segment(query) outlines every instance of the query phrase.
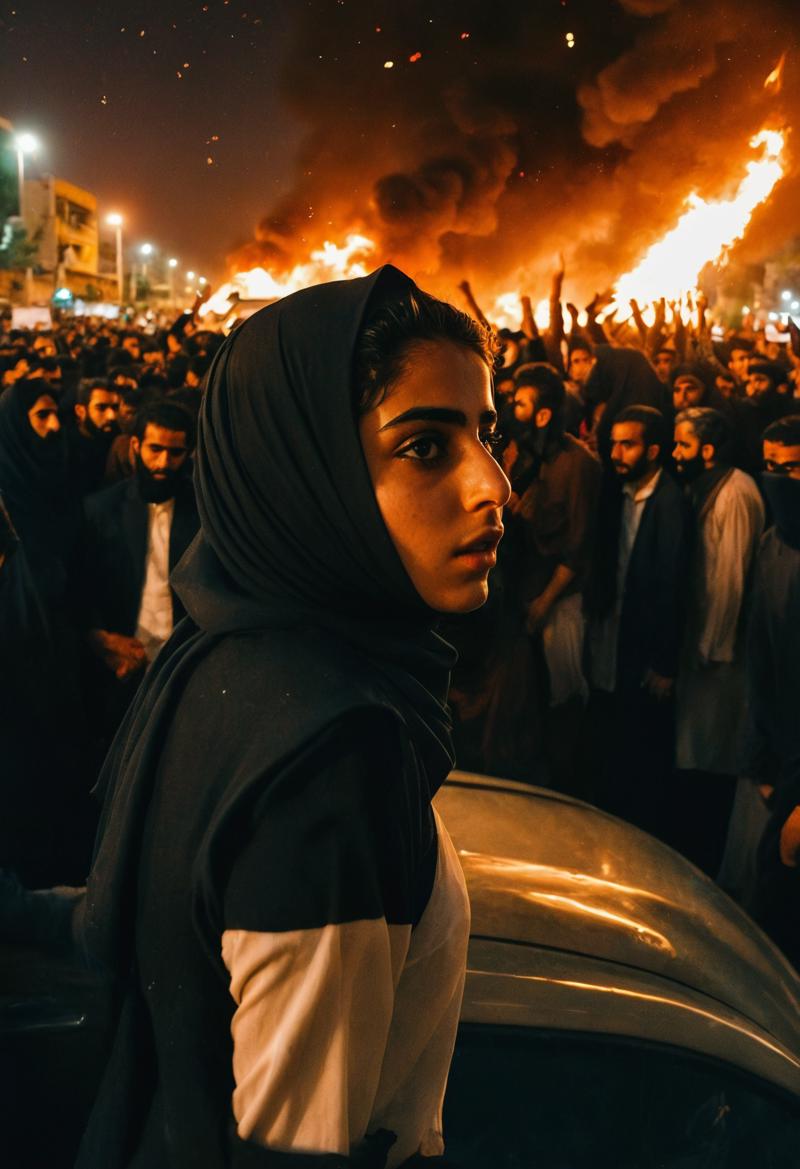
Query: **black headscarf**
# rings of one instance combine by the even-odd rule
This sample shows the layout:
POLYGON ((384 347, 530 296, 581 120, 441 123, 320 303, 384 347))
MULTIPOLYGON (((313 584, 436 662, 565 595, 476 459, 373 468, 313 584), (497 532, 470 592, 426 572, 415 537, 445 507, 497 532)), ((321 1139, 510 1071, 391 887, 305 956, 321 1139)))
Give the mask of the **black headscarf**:
POLYGON ((665 419, 671 415, 672 401, 665 386, 661 383, 649 361, 640 350, 597 345, 595 349, 596 362, 583 391, 584 400, 592 407, 599 403, 605 403, 605 409, 597 427, 598 450, 604 462, 610 465, 611 430, 617 416, 626 407, 632 405, 646 405, 657 409, 665 419))
MULTIPOLYGON (((199 423, 195 476, 201 531, 172 577, 187 614, 151 668, 115 741, 98 786, 106 801, 86 909, 90 948, 102 957, 117 947, 107 931, 120 927, 120 902, 128 886, 165 731, 190 672, 223 635, 245 631, 275 630, 275 654, 268 663, 279 689, 283 667, 290 668, 285 630, 320 631, 320 669, 336 644, 359 682, 365 677, 407 729, 433 794, 452 765, 449 717, 445 703, 454 652, 433 630, 436 617, 415 591, 383 523, 360 444, 353 400, 353 363, 356 341, 369 306, 415 288, 399 270, 388 266, 367 277, 309 288, 267 307, 245 322, 223 345, 210 370, 199 423)), ((279 727, 274 733, 312 741, 324 728, 325 712, 302 715, 303 726, 279 727)), ((265 772, 278 747, 266 742, 265 772)))
POLYGON ((54 396, 51 387, 42 379, 20 379, 0 395, 0 489, 19 534, 24 539, 26 522, 34 517, 40 518, 57 504, 67 484, 66 450, 62 432, 43 440, 33 430, 28 415, 37 400, 44 395, 54 396))
POLYGON ((60 604, 68 587, 79 530, 80 510, 78 497, 69 480, 66 447, 62 430, 47 439, 40 438, 31 427, 28 413, 40 397, 53 394, 46 381, 38 379, 21 379, 0 395, 0 486, 8 511, 25 550, 29 565, 42 595, 48 604, 60 604))

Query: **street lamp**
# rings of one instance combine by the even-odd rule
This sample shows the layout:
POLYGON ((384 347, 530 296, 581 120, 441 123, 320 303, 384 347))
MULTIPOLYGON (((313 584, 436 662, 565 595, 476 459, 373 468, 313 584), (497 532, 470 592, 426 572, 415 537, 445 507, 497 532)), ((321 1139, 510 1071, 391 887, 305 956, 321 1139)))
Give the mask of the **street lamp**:
POLYGON ((15 138, 15 144, 17 155, 19 195, 19 211, 20 217, 25 223, 24 168, 24 154, 31 154, 37 151, 39 147, 39 142, 33 134, 25 132, 18 134, 15 138))
POLYGON ((169 290, 170 302, 174 309, 175 301, 174 276, 175 270, 178 265, 178 260, 173 257, 168 259, 168 268, 169 290))
POLYGON ((106 218, 107 225, 115 227, 116 239, 116 271, 118 290, 118 299, 121 306, 123 299, 123 265, 122 232, 123 216, 118 213, 109 213, 106 218))
POLYGON ((153 245, 149 243, 145 243, 140 246, 139 252, 143 258, 141 270, 143 283, 147 281, 147 276, 148 268, 147 261, 154 251, 153 245))

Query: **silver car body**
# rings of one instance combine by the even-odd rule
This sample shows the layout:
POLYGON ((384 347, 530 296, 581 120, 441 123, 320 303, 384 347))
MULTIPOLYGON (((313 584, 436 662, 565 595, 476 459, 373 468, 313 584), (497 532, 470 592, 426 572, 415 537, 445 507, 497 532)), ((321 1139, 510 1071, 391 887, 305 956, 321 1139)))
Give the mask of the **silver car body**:
POLYGON ((724 1062, 800 1099, 800 978, 750 918, 705 875, 656 839, 599 810, 556 792, 454 771, 435 803, 452 837, 466 875, 472 907, 472 929, 462 1021, 626 1037, 666 1044, 724 1062))

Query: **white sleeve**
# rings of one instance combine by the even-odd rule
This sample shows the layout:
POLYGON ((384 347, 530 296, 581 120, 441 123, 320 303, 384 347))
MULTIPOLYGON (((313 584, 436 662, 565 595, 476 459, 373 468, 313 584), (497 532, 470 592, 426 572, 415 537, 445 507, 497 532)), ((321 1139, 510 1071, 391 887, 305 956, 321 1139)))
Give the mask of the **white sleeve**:
POLYGON ((222 956, 231 978, 230 990, 237 1006, 232 1020, 234 1089, 232 1105, 239 1138, 283 1151, 347 1154, 365 1135, 376 1097, 394 1005, 395 990, 409 945, 410 925, 391 925, 381 918, 271 934, 230 928, 222 937, 222 956))

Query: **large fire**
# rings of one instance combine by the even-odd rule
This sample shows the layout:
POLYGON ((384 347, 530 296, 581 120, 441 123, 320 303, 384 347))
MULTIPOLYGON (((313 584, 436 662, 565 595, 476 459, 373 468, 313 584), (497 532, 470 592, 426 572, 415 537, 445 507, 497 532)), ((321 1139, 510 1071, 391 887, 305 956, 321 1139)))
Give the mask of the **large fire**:
POLYGON ((751 139, 750 146, 761 154, 747 163, 746 172, 733 198, 726 201, 706 201, 693 192, 687 199, 687 208, 674 228, 652 246, 638 266, 618 280, 615 287, 615 301, 625 307, 633 297, 644 305, 662 297, 675 301, 695 288, 699 274, 707 262, 720 262, 732 244, 742 238, 756 208, 767 199, 784 172, 783 159, 785 136, 782 131, 762 130, 751 139))
POLYGON ((264 268, 258 267, 245 272, 235 274, 229 282, 221 286, 217 291, 201 308, 201 314, 215 313, 223 317, 230 311, 232 296, 245 300, 273 300, 312 285, 329 281, 364 276, 369 270, 366 262, 375 250, 375 243, 363 234, 350 233, 342 246, 326 240, 320 248, 312 251, 308 262, 295 266, 280 281, 264 268))
MULTIPOLYGON (((784 172, 785 134, 781 131, 763 129, 750 140, 750 148, 759 154, 746 163, 745 172, 733 197, 727 200, 707 201, 693 192, 686 199, 686 208, 674 228, 650 248, 636 268, 616 281, 613 308, 626 309, 631 298, 646 306, 662 297, 676 302, 695 289, 700 272, 708 262, 720 263, 733 243, 741 239, 756 208, 767 199, 784 172)), ((227 315, 234 299, 270 301, 317 283, 365 275, 375 260, 376 243, 365 235, 352 231, 341 246, 327 240, 322 247, 311 252, 308 262, 297 265, 280 278, 260 267, 234 275, 201 309, 202 314, 227 315)), ((515 293, 504 293, 495 300, 490 316, 495 324, 515 326, 519 321, 519 299, 515 293)), ((540 329, 548 328, 550 305, 545 299, 535 306, 534 317, 540 329)), ((779 66, 774 73, 779 81, 779 66)))

